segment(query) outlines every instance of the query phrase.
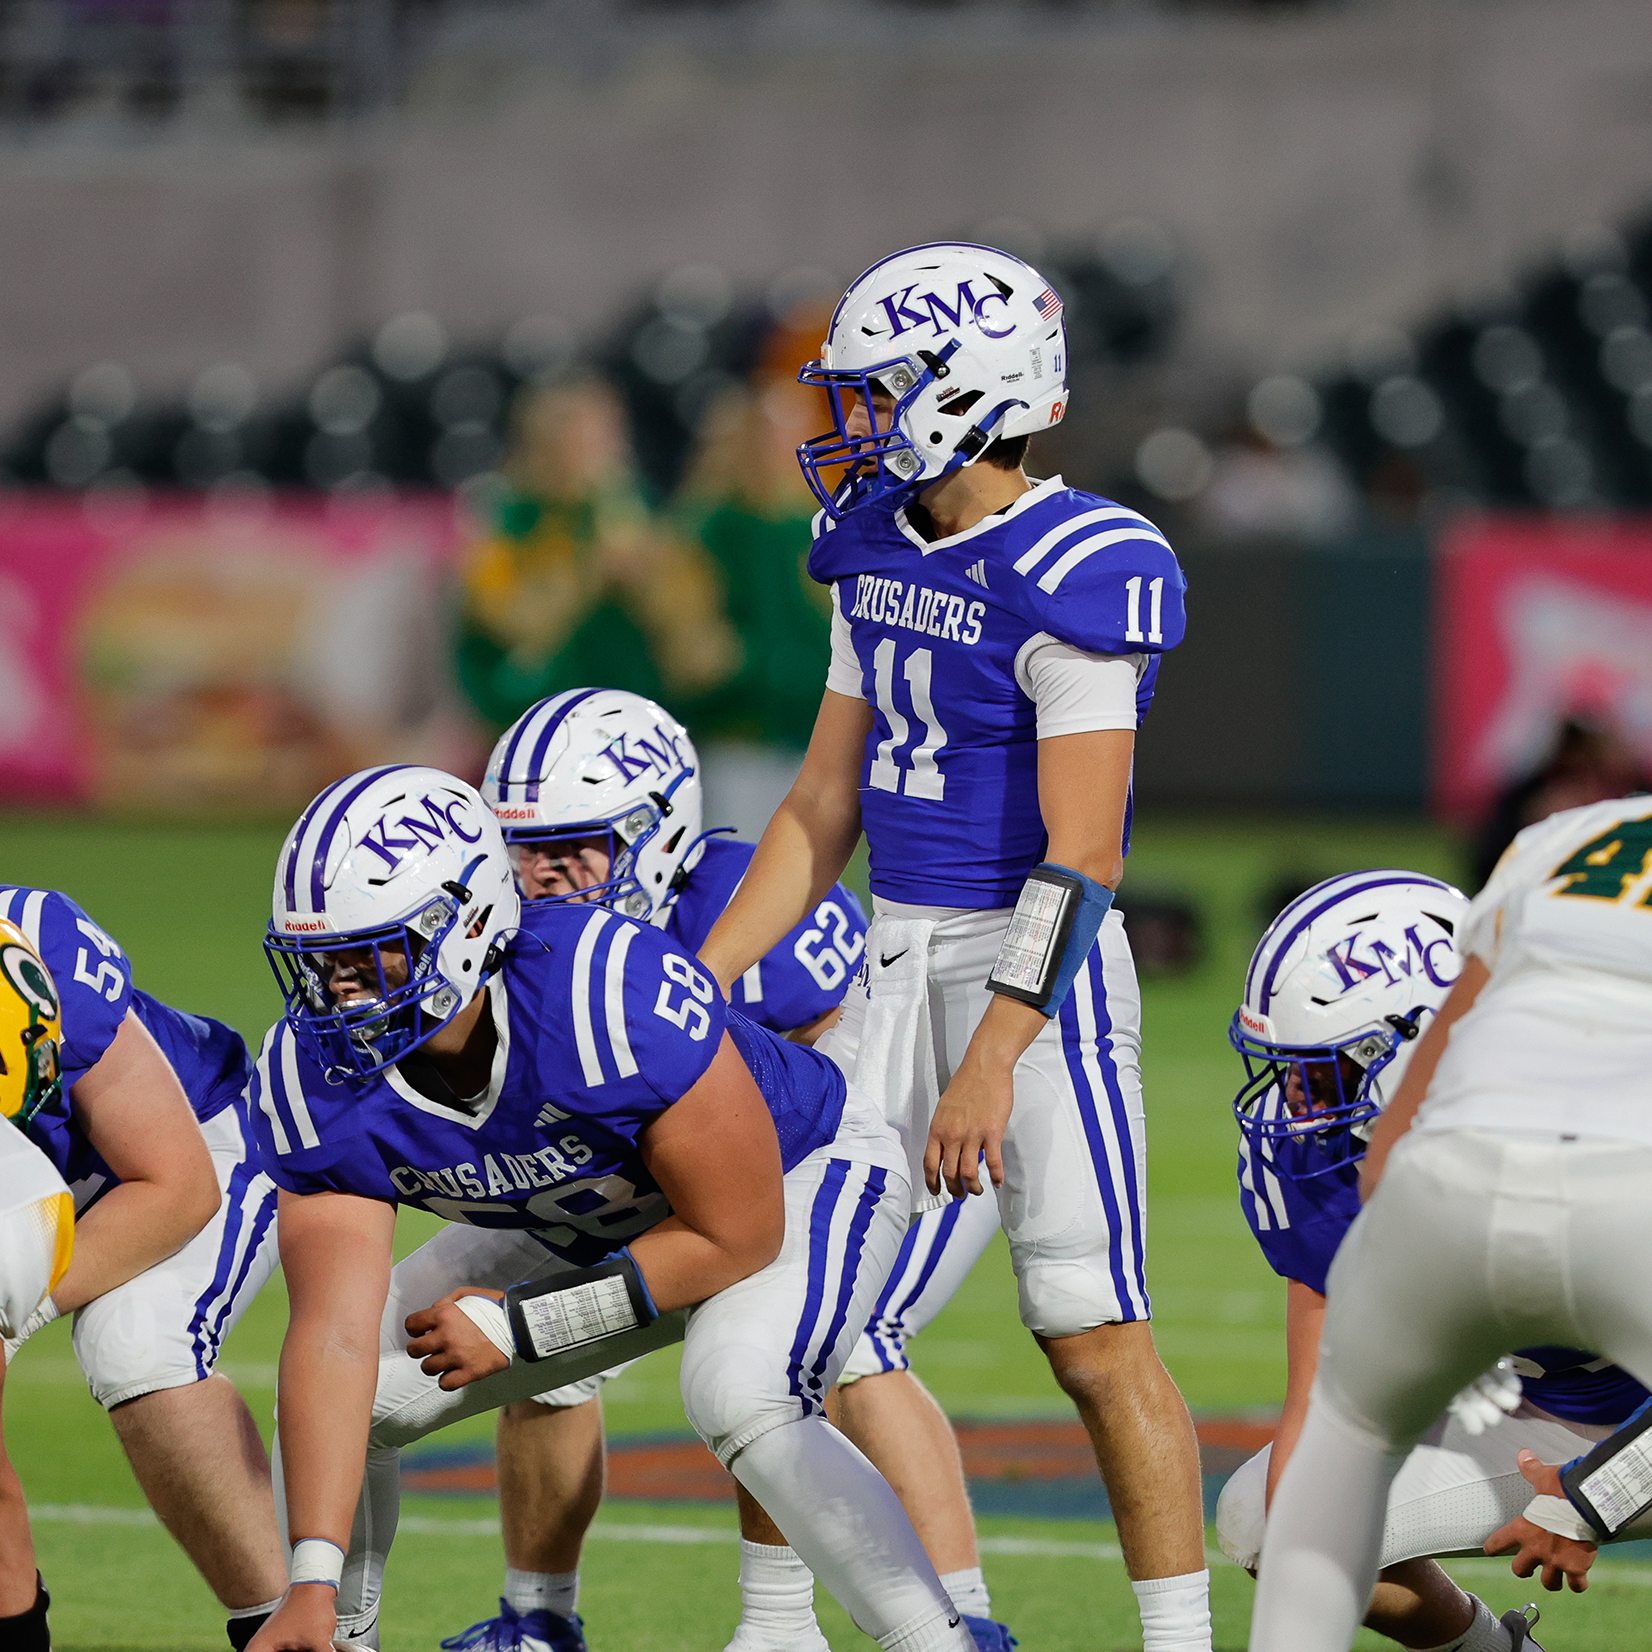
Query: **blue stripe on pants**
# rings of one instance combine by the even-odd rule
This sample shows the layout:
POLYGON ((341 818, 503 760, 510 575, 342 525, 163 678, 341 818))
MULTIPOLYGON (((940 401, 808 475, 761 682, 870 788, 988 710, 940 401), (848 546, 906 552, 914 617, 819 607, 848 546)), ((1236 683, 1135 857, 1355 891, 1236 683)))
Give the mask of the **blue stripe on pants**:
POLYGON ((803 1401, 806 1416, 822 1409, 812 1395, 806 1393, 803 1376, 803 1363, 823 1302, 831 1224, 836 1205, 844 1187, 848 1163, 835 1159, 828 1162, 826 1172, 814 1201, 810 1218, 807 1287, 804 1307, 792 1348, 788 1367, 789 1391, 803 1401))

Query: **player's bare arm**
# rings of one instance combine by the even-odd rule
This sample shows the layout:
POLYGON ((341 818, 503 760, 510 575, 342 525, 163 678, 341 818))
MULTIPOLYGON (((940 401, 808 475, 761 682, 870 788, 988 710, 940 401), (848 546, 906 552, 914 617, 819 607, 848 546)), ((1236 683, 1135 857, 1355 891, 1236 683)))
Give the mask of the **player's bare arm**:
POLYGON ((700 949, 700 956, 725 990, 770 950, 813 909, 840 876, 861 834, 860 769, 873 714, 867 702, 826 689, 799 776, 770 820, 742 884, 700 949))
POLYGON ((130 1009, 102 1059, 73 1085, 70 1102, 87 1138, 120 1179, 77 1223, 74 1262, 52 1296, 61 1312, 70 1312, 141 1273, 179 1249, 208 1223, 219 1208, 220 1196, 210 1154, 178 1078, 142 1022, 130 1009))
POLYGON ((1469 1011, 1488 980, 1490 972, 1480 959, 1472 955, 1464 958, 1462 973, 1421 1039, 1392 1103, 1384 1110, 1375 1127, 1360 1172, 1360 1196, 1367 1201, 1376 1189, 1388 1156, 1399 1139, 1408 1132, 1425 1097, 1436 1068, 1449 1040, 1451 1026, 1469 1011))
MULTIPOLYGON (((290 1298, 290 1317, 279 1366, 279 1424, 291 1542, 319 1539, 346 1551, 361 1485, 378 1363, 378 1329, 389 1286, 395 1211, 389 1204, 342 1193, 299 1195, 283 1192, 280 1201, 281 1256, 290 1298)), ((323 1583, 295 1583, 251 1644, 250 1652, 331 1652, 336 1591, 323 1583)))
POLYGON ((1278 1427, 1273 1440, 1268 1467, 1266 1495, 1269 1504, 1301 1431, 1318 1362, 1318 1346, 1325 1313, 1326 1297, 1298 1280, 1288 1280, 1287 1285, 1287 1389, 1278 1427))
MULTIPOLYGON (((714 1063, 692 1089, 653 1123, 642 1138, 643 1159, 671 1205, 673 1214, 629 1244, 630 1253, 660 1312, 696 1304, 767 1266, 779 1254, 784 1232, 780 1151, 772 1117, 737 1050, 726 1034, 714 1063)), ((508 1358, 456 1304, 464 1295, 504 1300, 498 1290, 464 1288, 407 1319, 408 1353, 449 1392, 507 1367, 508 1358)))
MULTIPOLYGON (((956 1196, 981 1193, 980 1162, 983 1152, 994 1186, 1003 1185, 1002 1141, 1013 1107, 1013 1066, 1049 1020, 1040 1010, 1007 996, 995 995, 935 1113, 924 1168, 931 1193, 944 1186, 956 1196)), ((1042 739, 1038 746, 1039 803, 1049 838, 1045 859, 1112 889, 1123 879, 1122 840, 1134 742, 1132 730, 1101 730, 1042 739)))

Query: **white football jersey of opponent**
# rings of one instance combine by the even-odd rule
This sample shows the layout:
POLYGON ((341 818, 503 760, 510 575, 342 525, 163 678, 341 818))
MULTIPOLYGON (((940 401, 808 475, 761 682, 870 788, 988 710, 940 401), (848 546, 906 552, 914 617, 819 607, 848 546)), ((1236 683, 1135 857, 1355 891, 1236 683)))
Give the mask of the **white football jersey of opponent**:
POLYGON ((1490 1129, 1625 1140, 1652 1146, 1652 795, 1598 803, 1554 815, 1520 833, 1471 907, 1459 939, 1462 952, 1478 957, 1492 972, 1471 1010, 1455 1025, 1414 1128, 1426 1132, 1490 1129))
POLYGON ((47 1156, 18 1129, 0 1118, 0 1337, 13 1339, 67 1269, 73 1249, 74 1209, 66 1184, 47 1156))

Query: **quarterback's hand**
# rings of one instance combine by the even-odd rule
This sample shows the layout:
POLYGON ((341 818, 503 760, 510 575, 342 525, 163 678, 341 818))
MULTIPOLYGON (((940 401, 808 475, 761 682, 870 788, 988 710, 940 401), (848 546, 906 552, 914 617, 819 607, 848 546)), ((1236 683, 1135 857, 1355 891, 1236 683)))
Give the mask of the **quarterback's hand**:
POLYGON ((480 1296, 502 1303, 505 1297, 501 1291, 465 1286, 448 1294, 430 1308, 408 1315, 404 1325, 410 1339, 406 1351, 410 1358, 420 1359, 423 1373, 440 1377, 439 1387, 450 1392, 507 1368, 512 1361, 457 1304, 460 1297, 480 1296))
POLYGON ((290 1586, 281 1603, 249 1643, 248 1652, 333 1652, 336 1623, 335 1609, 336 1593, 331 1587, 318 1583, 290 1586))
MULTIPOLYGON (((1521 1516, 1493 1533, 1484 1543, 1485 1552, 1492 1555, 1516 1551, 1510 1567, 1516 1577, 1527 1578, 1542 1567, 1542 1587, 1551 1592, 1560 1591, 1563 1582, 1574 1592, 1583 1592, 1588 1586, 1587 1574, 1598 1553, 1598 1546, 1550 1532, 1521 1516)), ((1542 1463, 1532 1451, 1522 1450, 1516 1460, 1521 1473, 1539 1494, 1564 1497, 1558 1466, 1542 1463)))
POLYGON ((924 1161, 926 1185, 931 1193, 939 1193, 943 1184, 955 1198, 984 1192, 980 1166, 983 1157, 994 1188, 1003 1185, 1002 1142, 1013 1107, 1013 1079, 1011 1071, 991 1076, 967 1062, 953 1078, 938 1105, 933 1118, 924 1161))

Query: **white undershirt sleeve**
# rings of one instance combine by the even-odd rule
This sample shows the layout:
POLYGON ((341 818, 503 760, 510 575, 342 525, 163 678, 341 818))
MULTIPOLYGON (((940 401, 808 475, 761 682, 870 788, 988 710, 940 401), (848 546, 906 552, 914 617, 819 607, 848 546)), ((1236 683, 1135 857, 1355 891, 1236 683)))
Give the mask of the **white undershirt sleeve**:
POLYGON ((832 585, 831 656, 825 686, 837 694, 856 699, 864 699, 861 667, 853 647, 849 626, 841 614, 837 586, 832 585))
POLYGON ((1041 739, 1064 734, 1137 728, 1136 690, 1148 659, 1144 653, 1109 655, 1084 651, 1042 632, 1030 637, 1018 652, 1015 663, 1015 680, 1037 707, 1037 736, 1041 739))

